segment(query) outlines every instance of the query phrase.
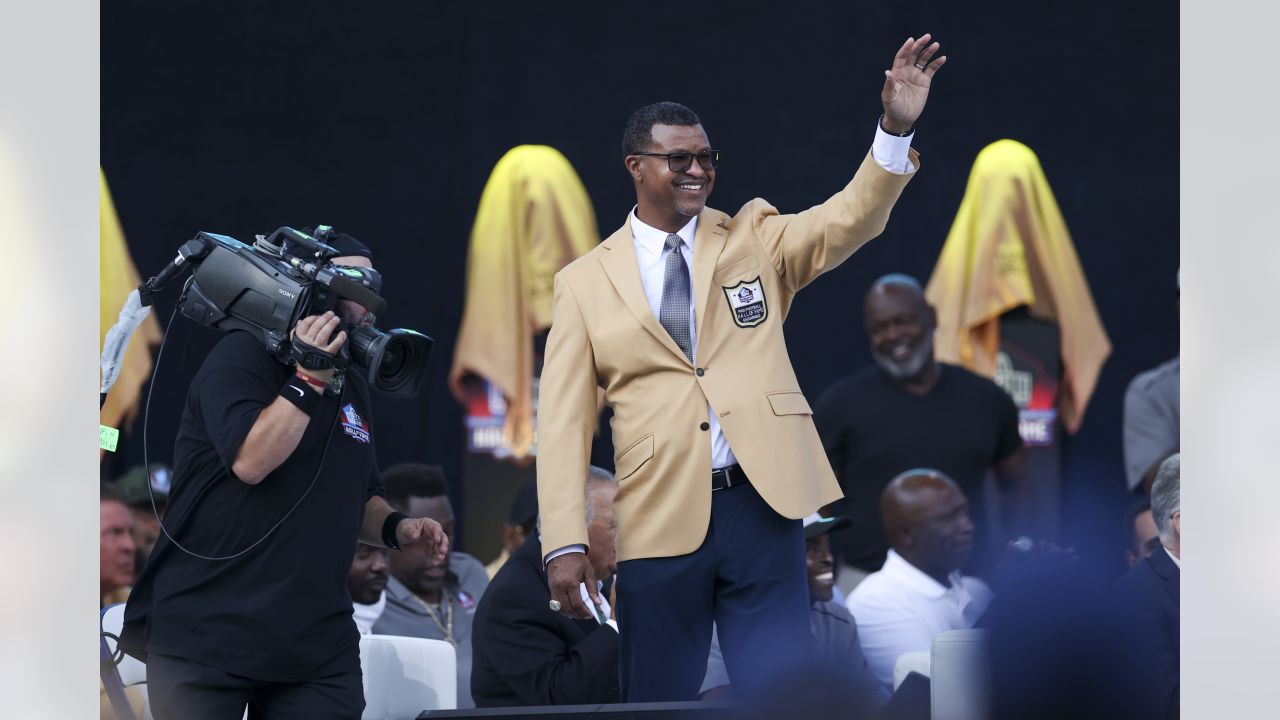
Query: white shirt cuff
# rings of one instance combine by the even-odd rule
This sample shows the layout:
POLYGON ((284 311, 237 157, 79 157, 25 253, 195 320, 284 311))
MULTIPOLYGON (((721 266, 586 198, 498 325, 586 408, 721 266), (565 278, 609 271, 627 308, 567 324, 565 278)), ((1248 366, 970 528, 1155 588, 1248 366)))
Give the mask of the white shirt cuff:
POLYGON ((576 552, 586 554, 586 546, 582 544, 572 544, 574 545, 565 546, 545 555, 544 565, 549 564, 551 560, 562 555, 576 552))
POLYGON ((915 168, 909 157, 909 151, 914 132, 905 137, 900 137, 886 133, 880 126, 878 119, 876 125, 876 130, 871 151, 873 158, 886 170, 891 173, 902 174, 913 172, 915 168))

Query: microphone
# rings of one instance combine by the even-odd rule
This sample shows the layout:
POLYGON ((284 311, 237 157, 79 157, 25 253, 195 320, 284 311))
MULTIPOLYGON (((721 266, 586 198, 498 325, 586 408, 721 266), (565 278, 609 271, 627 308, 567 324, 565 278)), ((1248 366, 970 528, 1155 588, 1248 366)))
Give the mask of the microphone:
POLYGON ((340 297, 351 300, 360 304, 376 315, 385 311, 387 303, 384 299, 363 285, 347 278, 340 274, 334 273, 326 284, 340 297))

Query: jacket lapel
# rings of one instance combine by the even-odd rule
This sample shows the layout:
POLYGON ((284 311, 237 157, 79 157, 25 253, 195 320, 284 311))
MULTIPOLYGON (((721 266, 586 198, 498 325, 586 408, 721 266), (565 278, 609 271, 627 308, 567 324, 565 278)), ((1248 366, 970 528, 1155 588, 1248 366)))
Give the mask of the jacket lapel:
POLYGON ((1165 589, 1176 604, 1180 604, 1180 570, 1169 555, 1167 549, 1161 547, 1151 554, 1150 558, 1154 572, 1160 578, 1165 589))
POLYGON ((704 331, 704 319, 708 305, 716 300, 710 294, 712 290, 712 280, 717 261, 726 244, 727 232, 725 225, 727 216, 716 210, 704 209, 699 218, 695 235, 692 280, 696 314, 696 329, 701 358, 709 357, 705 343, 709 339, 704 331))
MULTIPOLYGON (((608 251, 602 255, 601 264, 611 282, 630 311, 639 323, 674 354, 687 363, 688 361, 683 352, 667 331, 659 322, 649 305, 642 285, 629 222, 602 243, 608 251)), ((701 243, 701 231, 695 241, 701 243)), ((697 250, 695 246, 695 265, 697 250)))

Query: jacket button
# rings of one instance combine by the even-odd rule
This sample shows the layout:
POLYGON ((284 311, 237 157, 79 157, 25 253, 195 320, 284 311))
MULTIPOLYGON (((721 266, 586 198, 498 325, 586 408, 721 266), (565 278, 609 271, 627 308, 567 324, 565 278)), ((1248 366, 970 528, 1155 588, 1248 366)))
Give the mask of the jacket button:
POLYGON ((698 377, 702 377, 705 373, 705 370, 702 368, 696 368, 695 373, 698 377))
POLYGON ((702 422, 700 425, 700 429, 703 431, 708 431, 710 426, 708 422, 702 422))

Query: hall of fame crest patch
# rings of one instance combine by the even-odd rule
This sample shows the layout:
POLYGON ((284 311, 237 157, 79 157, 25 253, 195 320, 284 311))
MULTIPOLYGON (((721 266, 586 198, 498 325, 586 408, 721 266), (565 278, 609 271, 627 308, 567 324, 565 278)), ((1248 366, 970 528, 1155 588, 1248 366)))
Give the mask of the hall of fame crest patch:
POLYGON ((746 328, 756 326, 766 320, 768 312, 766 300, 760 277, 758 275, 755 279, 741 282, 733 286, 721 286, 730 308, 735 323, 740 327, 746 328))
POLYGON ((345 434, 357 441, 366 444, 370 442, 370 431, 368 422, 361 417, 352 403, 348 403, 340 410, 339 421, 345 434))

